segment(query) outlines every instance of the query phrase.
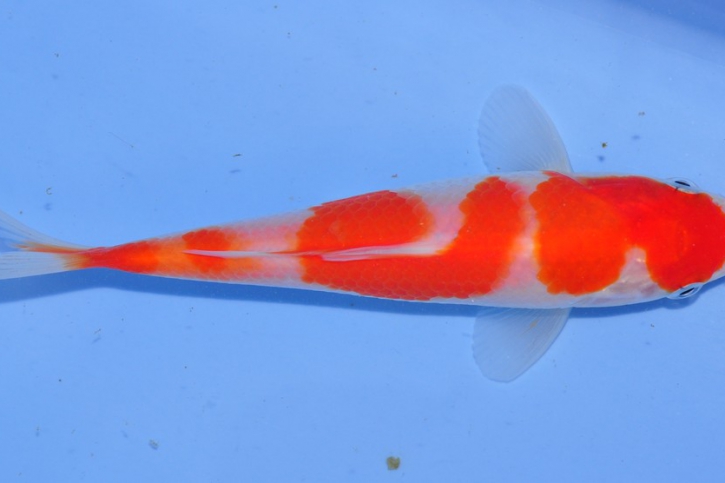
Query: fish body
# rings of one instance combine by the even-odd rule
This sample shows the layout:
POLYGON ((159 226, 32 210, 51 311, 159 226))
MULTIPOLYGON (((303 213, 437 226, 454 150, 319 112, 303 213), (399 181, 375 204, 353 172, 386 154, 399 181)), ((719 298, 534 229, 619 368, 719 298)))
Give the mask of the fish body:
POLYGON ((725 259, 725 215, 716 200, 705 194, 688 192, 648 178, 632 176, 572 176, 554 172, 521 172, 502 175, 449 181, 411 189, 379 191, 323 204, 304 211, 252 221, 203 228, 179 235, 155 238, 108 248, 95 248, 65 253, 67 269, 107 268, 158 276, 344 292, 393 299, 525 308, 587 307, 621 305, 666 297, 681 288, 717 277, 725 259))
POLYGON ((493 175, 438 182, 402 190, 384 190, 322 204, 304 211, 194 230, 186 233, 150 239, 109 247, 87 248, 56 241, 26 227, 4 214, 0 215, 0 279, 69 270, 104 268, 156 276, 341 292, 398 300, 471 304, 499 309, 483 311, 474 330, 474 354, 481 370, 491 379, 507 381, 517 377, 542 355, 560 332, 572 307, 615 306, 694 294, 702 284, 725 275, 725 199, 701 192, 686 180, 662 181, 632 175, 583 175, 573 173, 564 146, 548 116, 524 89, 507 86, 496 91, 484 106, 479 131, 482 154, 493 175))

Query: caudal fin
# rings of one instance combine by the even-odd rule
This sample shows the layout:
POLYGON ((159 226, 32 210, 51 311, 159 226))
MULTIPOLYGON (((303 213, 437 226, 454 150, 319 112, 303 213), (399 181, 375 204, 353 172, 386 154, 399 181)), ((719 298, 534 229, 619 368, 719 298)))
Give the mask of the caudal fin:
POLYGON ((61 272, 73 269, 69 264, 75 252, 87 249, 85 247, 71 244, 51 238, 26 226, 8 215, 0 211, 0 279, 7 279, 61 272))

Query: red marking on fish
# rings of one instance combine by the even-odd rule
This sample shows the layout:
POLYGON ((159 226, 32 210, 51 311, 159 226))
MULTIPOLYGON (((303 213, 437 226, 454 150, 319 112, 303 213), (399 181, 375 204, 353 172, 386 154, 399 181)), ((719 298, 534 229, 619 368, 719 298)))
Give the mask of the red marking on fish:
MULTIPOLYGON (((521 234, 524 226, 521 210, 524 200, 496 176, 480 182, 460 203, 460 210, 464 216, 464 221, 458 233, 448 246, 436 253, 403 255, 342 262, 327 260, 321 255, 303 257, 304 282, 319 284, 334 289, 381 297, 411 300, 428 300, 438 297, 462 299, 489 293, 496 284, 502 281, 512 257, 512 246, 515 238, 521 234)), ((412 195, 402 196, 387 192, 362 198, 358 197, 322 206, 312 210, 315 214, 306 221, 300 233, 299 251, 338 250, 352 247, 403 244, 419 241, 430 232, 434 224, 428 209, 420 198, 412 195)))

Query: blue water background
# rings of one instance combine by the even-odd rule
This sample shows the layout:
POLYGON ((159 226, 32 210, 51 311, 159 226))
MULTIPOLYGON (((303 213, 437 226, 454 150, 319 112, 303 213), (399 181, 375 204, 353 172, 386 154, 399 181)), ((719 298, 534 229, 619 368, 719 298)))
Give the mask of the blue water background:
MULTIPOLYGON (((29 2, 11 0, 0 6, 0 209, 53 236, 84 244, 112 244, 229 221, 294 210, 352 194, 486 172, 477 149, 476 124, 481 103, 495 86, 513 82, 528 87, 553 116, 579 172, 627 172, 659 177, 685 177, 714 192, 725 193, 725 11, 719 2, 541 1, 385 1, 29 2)), ((98 271, 0 282, 0 481, 335 482, 722 481, 725 440, 725 285, 715 284, 689 303, 661 302, 619 309, 576 311, 559 339, 538 364, 513 384, 492 383, 481 376, 471 356, 472 308, 388 302, 349 296, 177 281, 98 271), (388 470, 387 457, 401 458, 398 470, 388 470)))

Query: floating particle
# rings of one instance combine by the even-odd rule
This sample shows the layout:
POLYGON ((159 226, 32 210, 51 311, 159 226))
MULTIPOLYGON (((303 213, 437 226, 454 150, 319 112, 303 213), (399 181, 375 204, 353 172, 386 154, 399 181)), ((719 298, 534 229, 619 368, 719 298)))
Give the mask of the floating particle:
POLYGON ((389 456, 386 460, 387 469, 392 471, 397 470, 400 466, 401 460, 399 457, 389 456))

